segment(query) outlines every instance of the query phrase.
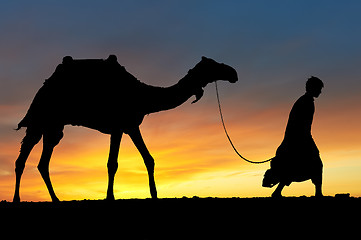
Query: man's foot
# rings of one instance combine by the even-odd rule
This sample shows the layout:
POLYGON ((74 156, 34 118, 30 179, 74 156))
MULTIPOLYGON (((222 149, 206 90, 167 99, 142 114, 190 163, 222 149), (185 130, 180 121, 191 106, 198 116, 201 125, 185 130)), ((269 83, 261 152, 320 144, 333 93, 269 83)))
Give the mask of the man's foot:
POLYGON ((284 197, 280 194, 282 193, 275 192, 273 193, 272 193, 271 197, 274 198, 281 198, 284 197))
POLYGON ((322 193, 316 193, 315 196, 316 198, 320 198, 324 197, 322 193))

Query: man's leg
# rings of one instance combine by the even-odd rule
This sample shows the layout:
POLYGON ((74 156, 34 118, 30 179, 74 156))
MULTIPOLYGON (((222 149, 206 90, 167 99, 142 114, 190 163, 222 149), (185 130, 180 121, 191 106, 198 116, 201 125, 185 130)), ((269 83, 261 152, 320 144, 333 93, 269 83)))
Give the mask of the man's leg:
POLYGON ((275 190, 272 194, 272 197, 276 198, 278 197, 282 197, 282 194, 281 193, 285 185, 283 182, 280 182, 275 190))

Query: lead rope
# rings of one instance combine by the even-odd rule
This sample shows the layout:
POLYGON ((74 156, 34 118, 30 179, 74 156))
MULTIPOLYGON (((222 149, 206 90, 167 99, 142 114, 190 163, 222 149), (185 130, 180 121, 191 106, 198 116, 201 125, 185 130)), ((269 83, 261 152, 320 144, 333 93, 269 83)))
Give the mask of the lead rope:
POLYGON ((221 108, 221 105, 218 90, 217 81, 215 81, 216 92, 218 103, 219 111, 223 127, 226 135, 231 145, 234 150, 238 155, 241 158, 246 161, 250 163, 257 164, 265 163, 270 161, 274 158, 272 158, 262 161, 252 161, 244 157, 238 152, 233 143, 230 137, 227 132, 224 120, 221 108))

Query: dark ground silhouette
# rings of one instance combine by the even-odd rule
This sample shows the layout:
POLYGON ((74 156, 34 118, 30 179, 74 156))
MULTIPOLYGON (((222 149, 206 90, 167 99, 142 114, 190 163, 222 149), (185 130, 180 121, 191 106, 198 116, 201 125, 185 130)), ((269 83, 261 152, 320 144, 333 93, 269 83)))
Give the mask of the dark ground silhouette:
POLYGON ((153 199, 158 197, 154 177, 154 167, 155 163, 144 142, 139 127, 145 115, 174 108, 182 104, 193 96, 197 97, 192 103, 198 102, 203 95, 203 88, 209 83, 219 80, 224 80, 234 83, 238 80, 237 73, 233 68, 205 57, 176 84, 169 87, 156 87, 142 83, 129 73, 117 61, 116 56, 110 55, 106 60, 98 59, 75 60, 68 56, 63 58, 62 64, 58 65, 51 77, 47 79, 36 95, 26 115, 18 124, 18 128, 27 127, 26 134, 22 142, 20 153, 16 161, 16 181, 13 202, 20 202, 20 182, 27 158, 35 145, 43 138, 43 150, 38 167, 51 197, 54 202, 59 201, 52 187, 49 174, 49 163, 54 148, 62 138, 64 126, 69 124, 94 129, 106 134, 110 134, 110 148, 107 166, 109 179, 108 181, 107 200, 114 200, 113 189, 114 177, 118 167, 117 161, 120 143, 123 133, 128 134, 142 156, 148 172, 150 192, 153 199))
POLYGON ((3 233, 13 227, 29 236, 38 236, 40 232, 73 239, 77 237, 84 239, 89 237, 96 238, 115 237, 121 239, 238 239, 253 238, 257 239, 275 237, 291 239, 302 237, 311 238, 318 236, 324 238, 339 236, 345 239, 355 233, 359 234, 359 218, 361 211, 361 198, 354 198, 345 196, 317 198, 313 197, 287 197, 279 199, 269 198, 199 198, 145 199, 116 200, 111 202, 103 200, 68 201, 59 203, 43 202, 24 202, 18 203, 0 202, 0 209, 1 218, 6 224, 2 224, 3 233))
POLYGON ((299 182, 311 179, 315 186, 315 196, 322 197, 322 175, 323 165, 319 153, 319 151, 311 135, 311 128, 315 111, 314 98, 318 98, 324 85, 322 81, 316 77, 313 76, 306 81, 306 93, 297 100, 293 106, 290 113, 283 141, 276 151, 276 155, 271 161, 271 167, 265 174, 263 181, 263 187, 272 187, 277 184, 278 185, 272 196, 275 197, 281 197, 281 193, 284 186, 289 185, 293 182, 299 182))

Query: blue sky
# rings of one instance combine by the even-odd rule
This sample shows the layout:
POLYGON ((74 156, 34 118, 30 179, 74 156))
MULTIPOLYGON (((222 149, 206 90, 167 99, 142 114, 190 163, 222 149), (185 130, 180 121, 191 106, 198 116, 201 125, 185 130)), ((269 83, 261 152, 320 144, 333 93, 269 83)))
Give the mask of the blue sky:
MULTIPOLYGON (((359 149, 361 143, 360 132, 361 112, 360 108, 361 72, 361 1, 343 1, 318 0, 288 1, 284 0, 266 1, 253 0, 245 1, 190 1, 186 0, 174 1, 73 1, 63 0, 59 1, 2 1, 0 12, 0 104, 0 166, 6 172, 13 172, 13 164, 23 132, 14 133, 13 129, 24 115, 36 92, 66 54, 78 58, 107 58, 109 54, 116 54, 119 62, 131 73, 144 82, 152 85, 169 86, 175 83, 204 56, 209 57, 232 66, 237 70, 240 81, 235 85, 220 83, 220 90, 226 118, 239 145, 246 141, 240 134, 244 128, 254 129, 254 136, 262 137, 262 129, 271 130, 279 134, 269 144, 274 150, 258 150, 270 156, 280 142, 291 106, 296 99, 304 93, 304 85, 307 78, 313 74, 324 80, 325 88, 321 97, 317 99, 314 129, 316 143, 325 149, 325 155, 334 158, 347 156, 342 151, 352 151, 353 155, 348 159, 356 159, 361 156, 359 149), (266 114, 274 125, 269 125, 260 118, 266 114), (264 126, 253 128, 246 123, 254 121, 264 126)), ((218 120, 216 102, 213 86, 207 86, 203 100, 193 106, 188 103, 177 114, 188 116, 198 116, 202 109, 213 109, 210 118, 218 120)), ((343 168, 361 169, 354 161, 343 168)), ((155 121, 144 128, 159 128, 155 121)), ((223 144, 220 148, 229 150, 224 138, 223 144)), ((250 149, 260 145, 249 143, 250 149)), ((217 133, 224 137, 221 130, 217 133)), ((189 118, 189 124, 195 120, 189 118)))
POLYGON ((246 85, 266 81, 278 81, 289 76, 304 77, 313 74, 324 74, 327 79, 333 70, 337 70, 335 78, 343 77, 343 82, 347 80, 347 75, 358 75, 357 64, 360 60, 361 51, 358 45, 361 39, 359 28, 361 4, 357 1, 297 1, 118 1, 10 1, 1 5, 0 27, 3 31, 0 49, 2 53, 1 69, 6 81, 23 84, 28 91, 27 83, 41 83, 61 60, 62 56, 71 55, 77 58, 103 58, 112 53, 117 54, 120 63, 132 69, 132 73, 145 82, 167 85, 171 84, 170 76, 162 71, 164 67, 179 76, 198 61, 202 55, 208 56, 235 66, 246 85))

